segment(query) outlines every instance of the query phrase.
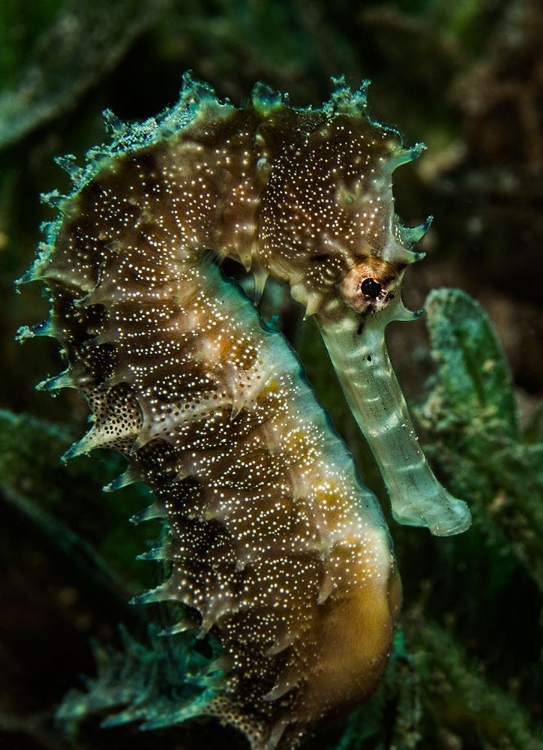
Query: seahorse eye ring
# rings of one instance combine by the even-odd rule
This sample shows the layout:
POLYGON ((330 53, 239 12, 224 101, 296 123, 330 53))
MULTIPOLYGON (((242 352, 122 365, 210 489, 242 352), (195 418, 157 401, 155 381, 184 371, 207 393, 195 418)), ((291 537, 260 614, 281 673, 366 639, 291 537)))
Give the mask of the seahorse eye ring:
POLYGON ((363 280, 361 284, 361 290, 364 295, 372 299, 377 299, 381 293, 382 289, 382 285, 375 279, 370 277, 363 280))
POLYGON ((358 312, 365 313, 370 311, 375 312, 381 310, 394 295, 398 284, 398 275, 388 261, 373 257, 368 257, 352 267, 343 278, 339 284, 339 291, 347 305, 358 312))

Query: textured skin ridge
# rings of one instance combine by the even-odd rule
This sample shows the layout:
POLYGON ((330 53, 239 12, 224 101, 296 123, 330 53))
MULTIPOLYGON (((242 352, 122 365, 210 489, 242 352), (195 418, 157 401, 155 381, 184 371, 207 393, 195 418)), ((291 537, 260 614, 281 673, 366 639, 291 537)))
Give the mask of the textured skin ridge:
POLYGON ((391 170, 420 153, 420 149, 404 150, 397 132, 375 124, 365 114, 365 90, 353 93, 340 82, 330 102, 321 109, 295 110, 262 86, 255 88, 253 105, 241 110, 217 101, 209 88, 187 78, 179 105, 158 118, 128 128, 107 113, 112 143, 89 153, 89 164, 79 171, 68 156, 60 162, 75 180, 72 195, 47 198, 60 210, 58 221, 45 227, 46 241, 25 280, 43 279, 51 292, 51 319, 19 336, 52 335, 59 340, 68 368, 40 386, 47 390, 74 386, 86 396, 93 414, 93 428, 68 451, 67 458, 105 445, 124 453, 131 466, 108 490, 141 479, 153 489, 157 501, 136 519, 164 518, 169 532, 163 546, 142 557, 170 561, 171 575, 160 587, 137 598, 137 602, 172 601, 180 604, 179 623, 171 631, 197 627, 201 636, 209 632, 221 643, 227 667, 223 682, 207 702, 180 706, 172 722, 208 713, 244 732, 254 750, 295 747, 320 724, 359 704, 372 693, 383 671, 400 602, 400 588, 387 530, 375 498, 359 481, 352 460, 327 421, 304 378, 297 359, 281 335, 264 328, 252 303, 219 273, 215 260, 228 256, 255 272, 257 295, 269 274, 287 283, 307 312, 335 325, 354 308, 361 320, 393 299, 406 264, 420 257, 410 249, 422 231, 402 228, 393 212, 391 170), (382 291, 361 294, 362 269, 382 291))

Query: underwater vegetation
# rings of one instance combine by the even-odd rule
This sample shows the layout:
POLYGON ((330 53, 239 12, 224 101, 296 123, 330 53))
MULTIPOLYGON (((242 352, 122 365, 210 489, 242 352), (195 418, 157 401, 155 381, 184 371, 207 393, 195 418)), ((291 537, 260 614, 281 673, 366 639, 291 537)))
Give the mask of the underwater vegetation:
MULTIPOLYGON (((389 524, 405 599, 385 675, 369 703, 303 744, 309 748, 444 747, 541 748, 542 691, 540 618, 542 567, 541 331, 539 301, 540 111, 537 32, 542 19, 535 3, 470 4, 449 12, 438 4, 343 6, 332 11, 320 4, 275 4, 272 10, 246 3, 187 4, 182 13, 173 2, 148 14, 134 2, 130 34, 112 20, 103 41, 112 57, 82 55, 81 76, 70 60, 79 46, 61 31, 74 29, 73 40, 85 38, 84 26, 108 15, 107 6, 50 2, 23 17, 15 4, 4 7, 4 22, 16 12, 30 51, 23 60, 5 55, 4 143, 2 168, 3 318, 5 411, 1 413, 1 483, 3 499, 2 740, 10 747, 144 747, 247 746, 240 734, 204 721, 140 732, 137 724, 174 715, 176 707, 210 699, 225 677, 219 639, 190 631, 166 638, 157 633, 177 622, 180 611, 166 602, 132 607, 127 602, 171 577, 171 561, 141 562, 134 557, 167 544, 159 520, 135 526, 125 522, 154 500, 139 483, 106 496, 99 489, 125 470, 113 452, 76 457, 63 466, 57 460, 84 431, 86 408, 74 391, 62 391, 53 402, 31 385, 60 371, 55 345, 42 338, 16 350, 11 341, 17 327, 45 317, 48 303, 29 287, 15 297, 11 284, 30 264, 40 219, 54 220, 56 213, 37 205, 37 193, 71 189, 50 166, 53 155, 74 152, 82 165, 84 151, 101 140, 99 111, 109 107, 126 119, 144 121, 176 98, 181 70, 192 68, 224 95, 245 104, 254 79, 289 93, 297 106, 326 101, 330 77, 347 71, 350 84, 372 77, 371 108, 383 122, 398 122, 410 142, 423 137, 429 152, 394 173, 397 211, 414 225, 433 212, 434 223, 420 247, 429 257, 409 269, 405 292, 409 308, 425 307, 428 315, 416 324, 388 326, 392 360, 409 397, 415 429, 438 477, 454 496, 468 501, 474 521, 467 534, 436 540, 425 530, 389 524), (483 308, 463 291, 438 287, 458 285, 479 300, 497 326, 502 346, 483 308), (58 58, 46 53, 56 39, 66 41, 58 58), (17 92, 28 120, 17 116, 17 92), (43 85, 24 87, 38 72, 43 85), (33 90, 43 97, 33 115, 33 90)), ((356 423, 337 386, 313 318, 300 325, 301 313, 277 285, 268 283, 259 306, 270 327, 283 329, 300 354, 310 380, 388 516, 387 491, 356 423)), ((224 267, 251 293, 251 286, 228 264, 224 267)))

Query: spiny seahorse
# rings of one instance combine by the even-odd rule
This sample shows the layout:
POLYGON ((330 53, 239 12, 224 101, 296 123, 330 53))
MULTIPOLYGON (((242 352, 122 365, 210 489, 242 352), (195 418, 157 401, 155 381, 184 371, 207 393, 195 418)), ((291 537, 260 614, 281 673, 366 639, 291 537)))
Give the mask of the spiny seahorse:
POLYGON ((165 519, 169 533, 165 542, 146 557, 171 561, 171 576, 156 589, 137 598, 139 602, 178 601, 181 612, 170 634, 193 628, 213 635, 223 648, 224 678, 208 700, 180 706, 171 722, 197 715, 212 715, 244 732, 253 750, 295 747, 323 723, 361 703, 372 693, 383 672, 402 596, 388 532, 375 497, 360 482, 351 458, 332 429, 303 376, 299 362, 282 335, 267 328, 239 287, 223 278, 213 258, 231 258, 254 273, 257 298, 268 275, 289 285, 292 295, 317 322, 352 409, 381 466, 396 517, 405 524, 428 526, 434 534, 454 534, 469 526, 469 510, 438 485, 420 449, 385 349, 384 328, 389 321, 416 318, 402 305, 400 289, 406 265, 422 256, 412 249, 428 227, 404 228, 395 215, 390 176, 395 168, 419 155, 421 144, 405 150, 397 130, 374 123, 367 114, 366 85, 354 93, 338 78, 330 101, 320 108, 293 109, 285 97, 257 84, 250 105, 241 109, 218 100, 210 88, 186 76, 179 103, 156 118, 128 127, 106 112, 112 142, 89 153, 86 167, 79 169, 71 156, 60 159, 75 183, 69 195, 50 194, 46 199, 60 210, 34 265, 23 280, 44 280, 51 294, 52 312, 47 322, 22 330, 19 336, 49 335, 59 340, 68 369, 40 385, 46 391, 73 386, 85 396, 93 413, 93 426, 67 457, 105 446, 117 449, 129 460, 129 470, 111 488, 142 480, 153 489, 157 501, 139 517, 165 519))

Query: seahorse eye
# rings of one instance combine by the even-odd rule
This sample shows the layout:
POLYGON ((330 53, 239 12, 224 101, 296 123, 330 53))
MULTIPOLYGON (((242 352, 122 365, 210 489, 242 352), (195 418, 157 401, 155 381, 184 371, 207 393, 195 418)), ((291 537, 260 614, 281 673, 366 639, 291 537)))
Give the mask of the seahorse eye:
POLYGON ((400 280, 400 276, 395 268, 386 260, 370 256, 351 268, 340 281, 338 285, 341 296, 348 306, 360 313, 379 312, 394 298, 400 280))
POLYGON ((370 277, 363 280, 361 284, 361 290, 364 295, 373 299, 376 299, 380 294, 382 290, 382 285, 375 279, 370 277))

